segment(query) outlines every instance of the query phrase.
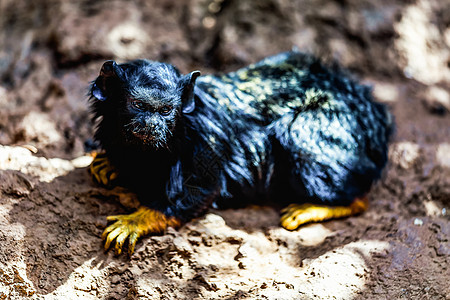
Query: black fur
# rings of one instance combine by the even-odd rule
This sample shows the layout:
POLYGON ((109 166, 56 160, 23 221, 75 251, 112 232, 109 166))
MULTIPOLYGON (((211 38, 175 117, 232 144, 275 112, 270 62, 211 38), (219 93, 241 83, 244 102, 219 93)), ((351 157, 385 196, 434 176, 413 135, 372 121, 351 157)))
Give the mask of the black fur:
POLYGON ((241 203, 251 201, 272 200, 283 205, 294 202, 321 202, 333 205, 348 205, 357 197, 367 193, 372 183, 378 178, 387 160, 387 145, 393 126, 390 115, 383 105, 373 102, 369 88, 358 84, 337 68, 327 68, 313 57, 297 52, 289 52, 277 55, 235 72, 217 76, 209 75, 198 77, 198 71, 184 76, 171 65, 145 60, 138 60, 120 65, 110 62, 105 63, 99 76, 91 87, 91 103, 95 118, 99 122, 95 137, 119 171, 122 184, 139 194, 141 204, 186 221, 204 212, 214 201, 220 204, 241 203))

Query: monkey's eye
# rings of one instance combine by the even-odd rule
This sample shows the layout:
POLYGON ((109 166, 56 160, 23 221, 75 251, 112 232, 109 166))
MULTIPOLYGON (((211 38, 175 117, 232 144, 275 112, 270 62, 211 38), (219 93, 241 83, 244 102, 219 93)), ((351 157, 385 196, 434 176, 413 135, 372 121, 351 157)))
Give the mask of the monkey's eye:
POLYGON ((145 109, 145 105, 143 101, 137 100, 132 100, 132 102, 131 103, 134 108, 139 110, 143 110, 145 109))
POLYGON ((165 116, 169 115, 172 110, 172 107, 168 106, 163 106, 165 107, 162 107, 159 111, 160 114, 165 116))

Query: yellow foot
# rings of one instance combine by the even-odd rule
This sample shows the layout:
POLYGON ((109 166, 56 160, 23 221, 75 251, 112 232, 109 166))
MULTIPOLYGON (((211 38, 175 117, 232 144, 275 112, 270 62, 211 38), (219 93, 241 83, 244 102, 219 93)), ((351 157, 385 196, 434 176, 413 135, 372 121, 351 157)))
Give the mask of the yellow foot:
POLYGON ((106 186, 112 186, 112 183, 116 180, 118 176, 118 172, 116 168, 112 165, 104 152, 100 153, 94 153, 94 159, 91 164, 89 169, 94 181, 99 184, 106 186))
POLYGON ((124 215, 108 216, 106 220, 116 222, 106 228, 102 235, 102 239, 105 240, 105 250, 108 250, 112 242, 115 240, 115 246, 116 254, 121 254, 123 245, 128 237, 128 252, 130 256, 134 251, 135 245, 139 237, 151 233, 158 233, 164 231, 169 226, 177 227, 181 224, 179 220, 174 217, 168 217, 161 212, 144 207, 141 206, 137 211, 129 215, 124 215))
POLYGON ((312 222, 318 222, 326 220, 340 218, 358 214, 368 209, 368 201, 366 197, 361 198, 357 198, 348 206, 330 206, 310 204, 309 203, 301 204, 292 204, 282 210, 281 225, 288 230, 295 230, 301 225, 312 222))

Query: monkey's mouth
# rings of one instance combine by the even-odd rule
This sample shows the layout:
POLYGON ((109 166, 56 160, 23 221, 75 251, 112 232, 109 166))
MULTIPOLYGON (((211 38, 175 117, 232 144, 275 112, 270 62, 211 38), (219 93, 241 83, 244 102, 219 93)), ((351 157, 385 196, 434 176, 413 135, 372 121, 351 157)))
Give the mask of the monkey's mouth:
POLYGON ((150 147, 155 149, 164 148, 168 148, 168 141, 166 136, 163 132, 156 130, 150 130, 147 128, 143 128, 137 127, 127 132, 128 137, 128 141, 136 145, 140 145, 147 149, 150 147))
POLYGON ((145 143, 149 144, 153 143, 156 139, 155 136, 147 134, 145 134, 138 132, 132 131, 133 135, 141 140, 145 143))

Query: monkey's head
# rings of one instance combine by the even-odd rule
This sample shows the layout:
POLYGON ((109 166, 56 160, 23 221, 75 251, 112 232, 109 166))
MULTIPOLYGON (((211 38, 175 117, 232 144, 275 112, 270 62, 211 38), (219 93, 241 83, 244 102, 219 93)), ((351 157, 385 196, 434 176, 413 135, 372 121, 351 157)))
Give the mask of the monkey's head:
POLYGON ((198 70, 182 76, 177 69, 171 65, 145 60, 136 60, 129 63, 119 65, 112 61, 108 61, 103 64, 99 76, 92 85, 91 90, 92 107, 95 113, 95 118, 101 118, 96 136, 103 143, 102 138, 120 139, 127 143, 156 149, 163 148, 168 148, 181 119, 181 115, 190 113, 195 109, 194 92, 195 79, 201 74, 198 70))

